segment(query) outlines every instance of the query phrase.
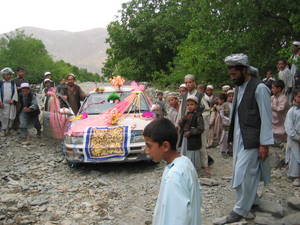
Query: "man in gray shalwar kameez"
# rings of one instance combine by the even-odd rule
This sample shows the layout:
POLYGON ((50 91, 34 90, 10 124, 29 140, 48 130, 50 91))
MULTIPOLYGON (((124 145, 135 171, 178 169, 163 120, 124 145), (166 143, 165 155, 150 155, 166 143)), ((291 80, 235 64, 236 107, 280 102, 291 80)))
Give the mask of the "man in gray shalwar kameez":
POLYGON ((225 224, 237 222, 247 216, 253 206, 258 203, 257 190, 261 179, 267 184, 270 179, 270 168, 265 160, 268 154, 268 146, 273 144, 272 123, 270 97, 270 91, 266 85, 250 74, 247 55, 241 54, 235 54, 225 58, 225 62, 228 66, 230 76, 237 86, 235 92, 235 98, 233 104, 233 109, 228 139, 233 142, 233 171, 232 186, 236 191, 236 203, 231 213, 227 216, 225 220, 214 223, 217 224, 225 224))

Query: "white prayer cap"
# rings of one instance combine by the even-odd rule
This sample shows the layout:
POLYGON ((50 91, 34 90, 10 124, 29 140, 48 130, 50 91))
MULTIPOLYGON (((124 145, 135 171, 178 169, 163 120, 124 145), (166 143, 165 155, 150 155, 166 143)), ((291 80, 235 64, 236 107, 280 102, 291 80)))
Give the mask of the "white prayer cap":
POLYGON ((172 92, 168 94, 168 99, 171 98, 178 98, 178 93, 172 92))
POLYGON ((181 88, 186 88, 186 85, 184 84, 182 84, 178 87, 181 88))
POLYGON ((44 83, 50 81, 48 82, 52 82, 53 81, 47 78, 45 80, 44 78, 44 83))
POLYGON ((248 66, 246 67, 250 66, 248 64, 248 56, 242 53, 238 53, 240 54, 233 54, 229 56, 226 57, 224 61, 228 66, 239 66, 237 65, 248 66))
POLYGON ((74 78, 76 78, 75 74, 71 73, 70 72, 67 76, 67 77, 72 76, 74 78))
POLYGON ((234 94, 234 90, 231 90, 231 89, 227 91, 227 95, 230 94, 234 94))
POLYGON ((6 74, 10 74, 13 75, 14 73, 12 69, 8 67, 6 67, 2 69, 1 72, 2 75, 6 74))
POLYGON ((292 44, 296 46, 300 46, 300 41, 294 41, 292 44))
POLYGON ((191 80, 195 81, 195 76, 191 74, 187 74, 186 76, 185 74, 184 80, 191 80))
POLYGON ((251 76, 256 77, 260 76, 259 75, 259 71, 256 67, 250 66, 249 68, 250 72, 249 70, 251 76))
POLYGON ((20 87, 23 88, 30 88, 29 83, 21 83, 20 87))
POLYGON ((207 85, 206 89, 207 88, 208 89, 212 89, 213 90, 214 89, 213 85, 207 85))
POLYGON ((196 96, 192 95, 190 95, 187 99, 186 101, 191 100, 197 103, 198 105, 198 98, 196 96))
POLYGON ((45 71, 44 76, 51 75, 52 75, 51 72, 46 72, 45 71))
POLYGON ((227 91, 231 88, 230 87, 229 85, 226 85, 222 86, 222 88, 223 91, 227 91))

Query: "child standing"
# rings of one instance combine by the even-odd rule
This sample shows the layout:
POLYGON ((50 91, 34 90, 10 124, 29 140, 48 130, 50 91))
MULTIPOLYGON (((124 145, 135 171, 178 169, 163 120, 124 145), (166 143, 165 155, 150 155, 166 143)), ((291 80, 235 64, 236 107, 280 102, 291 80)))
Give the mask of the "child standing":
POLYGON ((271 102, 272 114, 272 128, 274 136, 275 142, 277 144, 279 144, 283 142, 286 142, 286 135, 284 126, 284 122, 286 115, 287 112, 289 108, 288 101, 287 97, 283 92, 285 86, 283 81, 282 80, 278 80, 274 82, 273 81, 271 90, 272 90, 271 102))
POLYGON ((227 95, 226 101, 222 106, 220 111, 220 115, 222 119, 222 128, 223 128, 221 137, 220 142, 220 149, 223 156, 232 155, 232 146, 228 144, 228 134, 230 123, 230 117, 232 109, 232 103, 234 94, 233 90, 228 90, 227 95))
POLYGON ((157 99, 155 103, 156 104, 158 104, 160 106, 161 114, 159 117, 160 118, 162 118, 166 116, 166 106, 165 106, 166 104, 163 98, 163 92, 159 91, 157 93, 157 99))
POLYGON ((293 182, 294 187, 295 186, 300 187, 300 90, 296 89, 293 94, 294 104, 289 110, 285 121, 285 129, 288 136, 287 143, 286 161, 288 164, 288 176, 295 178, 293 182))
POLYGON ((288 97, 288 101, 290 105, 292 102, 292 89, 294 85, 294 79, 289 68, 286 60, 279 60, 277 64, 278 71, 279 71, 278 75, 278 79, 283 81, 285 86, 283 93, 288 97))
POLYGON ((8 135, 13 124, 13 122, 16 116, 16 105, 18 101, 18 94, 17 90, 16 85, 11 79, 14 73, 11 68, 8 68, 8 67, 1 70, 1 74, 3 75, 3 79, 0 83, 0 115, 1 129, 0 136, 6 136, 8 135))
POLYGON ((160 189, 154 212, 154 215, 152 223, 154 225, 201 225, 201 188, 197 178, 197 174, 191 161, 186 157, 179 154, 176 149, 177 139, 177 132, 175 126, 167 119, 161 118, 163 119, 156 119, 147 125, 143 133, 146 145, 145 152, 151 157, 153 161, 158 162, 162 160, 166 161, 168 165, 166 167, 163 173, 160 189))
POLYGON ((174 124, 175 124, 177 119, 179 107, 179 102, 178 97, 174 94, 172 94, 168 96, 168 101, 170 108, 169 108, 167 116, 170 121, 174 124))
POLYGON ((198 98, 194 96, 189 96, 187 99, 187 114, 179 121, 180 133, 180 139, 179 146, 181 146, 181 154, 187 156, 192 162, 197 171, 200 171, 201 158, 200 155, 200 150, 202 146, 201 134, 203 133, 204 129, 204 123, 203 118, 201 113, 197 111, 198 107, 198 98))

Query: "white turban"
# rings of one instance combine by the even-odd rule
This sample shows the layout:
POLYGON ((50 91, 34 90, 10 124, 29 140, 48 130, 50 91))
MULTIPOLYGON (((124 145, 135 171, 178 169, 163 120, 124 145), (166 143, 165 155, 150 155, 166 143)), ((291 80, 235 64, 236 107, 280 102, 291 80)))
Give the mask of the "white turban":
POLYGON ((20 87, 23 88, 30 88, 30 87, 29 83, 21 83, 20 87))
POLYGON ((226 64, 230 66, 235 66, 240 65, 249 67, 248 62, 248 56, 242 53, 238 53, 240 54, 233 54, 229 56, 226 57, 224 61, 225 63, 226 64))
POLYGON ((298 46, 300 46, 300 42, 299 41, 295 41, 291 44, 298 46))
POLYGON ((186 76, 185 74, 184 80, 191 80, 195 81, 195 76, 191 74, 187 74, 186 76))
POLYGON ((212 89, 213 90, 214 89, 213 85, 207 85, 206 89, 207 88, 208 89, 212 89))
POLYGON ((230 86, 228 85, 224 85, 223 87, 222 85, 222 90, 225 91, 229 90, 230 88, 230 86))
POLYGON ((2 75, 6 74, 10 74, 13 75, 14 73, 12 69, 8 67, 6 67, 2 69, 1 72, 2 75))
POLYGON ((227 92, 227 96, 229 94, 234 94, 234 90, 228 90, 227 92))
POLYGON ((186 85, 185 84, 181 84, 179 88, 186 88, 186 85))

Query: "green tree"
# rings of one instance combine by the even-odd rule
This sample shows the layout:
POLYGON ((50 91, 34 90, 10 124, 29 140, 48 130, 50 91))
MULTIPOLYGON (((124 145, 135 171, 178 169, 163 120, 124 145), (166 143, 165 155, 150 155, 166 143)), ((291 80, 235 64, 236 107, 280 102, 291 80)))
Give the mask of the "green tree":
POLYGON ((43 73, 46 71, 51 71, 53 75, 53 79, 57 82, 68 74, 73 73, 77 75, 80 81, 100 81, 99 75, 94 73, 90 73, 84 69, 80 69, 77 67, 65 62, 62 60, 58 61, 54 61, 48 53, 42 41, 34 38, 30 36, 25 35, 23 31, 17 31, 14 33, 6 36, 0 40, 0 68, 6 67, 8 66, 14 69, 20 66, 26 68, 27 72, 26 78, 28 79, 30 83, 39 83, 43 78, 43 73))
POLYGON ((292 40, 300 35, 300 31, 297 27, 299 24, 299 16, 300 11, 295 1, 289 0, 285 1, 273 0, 220 1, 214 0, 212 1, 198 1, 198 5, 192 9, 193 18, 191 22, 191 29, 187 39, 179 46, 179 53, 175 60, 176 65, 173 69, 172 73, 175 77, 184 72, 184 71, 196 74, 198 78, 207 82, 211 82, 221 84, 228 81, 228 79, 223 61, 225 56, 234 53, 243 52, 249 56, 250 63, 254 66, 259 68, 261 76, 268 69, 275 69, 275 64, 279 56, 278 51, 283 48, 288 48, 292 40))
POLYGON ((172 62, 177 53, 177 47, 186 37, 189 30, 187 21, 191 18, 187 10, 194 1, 188 0, 183 1, 171 0, 167 1, 147 0, 133 0, 124 4, 123 3, 120 19, 109 24, 108 29, 109 36, 107 42, 111 46, 107 51, 108 57, 102 71, 105 76, 117 75, 121 75, 130 79, 141 80, 153 80, 153 72, 162 71, 169 73, 169 68, 168 64, 172 62))
POLYGON ((300 38, 300 9, 296 0, 245 0, 241 1, 233 0, 222 1, 218 0, 199 0, 195 1, 189 0, 133 0, 123 5, 119 19, 111 23, 108 27, 109 38, 107 40, 111 47, 107 50, 108 57, 103 70, 104 75, 110 76, 117 73, 131 79, 152 81, 163 86, 181 82, 184 74, 191 73, 196 75, 198 79, 220 85, 228 82, 228 78, 223 60, 229 54, 242 52, 248 55, 251 65, 259 68, 261 76, 269 69, 275 70, 275 65, 282 52, 287 52, 292 40, 300 38))

